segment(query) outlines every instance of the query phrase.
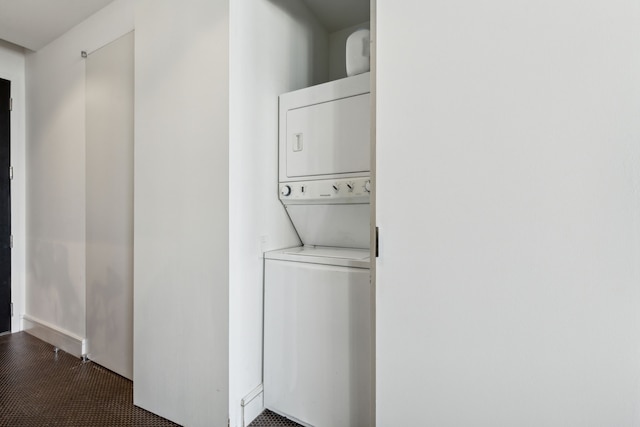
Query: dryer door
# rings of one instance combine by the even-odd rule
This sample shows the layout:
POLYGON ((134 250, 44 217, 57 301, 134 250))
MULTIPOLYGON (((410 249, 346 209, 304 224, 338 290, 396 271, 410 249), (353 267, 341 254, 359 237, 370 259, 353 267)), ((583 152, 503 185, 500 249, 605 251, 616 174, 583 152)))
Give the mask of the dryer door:
POLYGON ((289 178, 363 172, 369 171, 370 145, 370 94, 364 94, 289 110, 286 116, 286 174, 289 178))

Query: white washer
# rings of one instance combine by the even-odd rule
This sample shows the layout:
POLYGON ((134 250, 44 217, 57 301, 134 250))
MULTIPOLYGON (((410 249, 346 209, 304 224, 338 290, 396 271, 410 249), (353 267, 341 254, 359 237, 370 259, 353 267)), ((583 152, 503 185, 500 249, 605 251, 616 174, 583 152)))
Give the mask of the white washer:
POLYGON ((372 383, 372 362, 371 303, 369 257, 369 250, 334 248, 299 247, 265 254, 265 275, 268 279, 265 289, 265 305, 264 384, 264 406, 304 425, 319 427, 354 427, 371 425, 372 383))
POLYGON ((280 95, 279 168, 279 196, 302 242, 300 247, 265 253, 264 400, 266 408, 306 425, 317 427, 352 427, 372 425, 372 324, 369 258, 370 212, 369 147, 370 107, 368 73, 280 95))

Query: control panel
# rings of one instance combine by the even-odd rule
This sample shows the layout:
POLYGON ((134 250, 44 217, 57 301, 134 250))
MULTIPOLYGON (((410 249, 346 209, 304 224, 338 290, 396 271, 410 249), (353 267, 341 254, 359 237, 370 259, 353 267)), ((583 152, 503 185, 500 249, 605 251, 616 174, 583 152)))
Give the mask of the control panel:
POLYGON ((323 204, 356 203, 369 203, 370 197, 371 186, 369 177, 352 178, 327 180, 289 182, 281 183, 279 187, 280 193, 280 198, 284 204, 323 204))

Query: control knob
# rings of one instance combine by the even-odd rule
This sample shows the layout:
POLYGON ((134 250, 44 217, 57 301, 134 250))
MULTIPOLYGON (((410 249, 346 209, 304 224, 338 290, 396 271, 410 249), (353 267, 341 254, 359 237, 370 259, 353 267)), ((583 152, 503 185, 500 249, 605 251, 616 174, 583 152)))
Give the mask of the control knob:
POLYGON ((283 187, 282 185, 281 192, 282 196, 289 196, 291 193, 291 187, 288 185, 284 185, 283 187))
POLYGON ((364 187, 364 188, 366 192, 370 192, 371 190, 371 185, 369 180, 365 182, 364 187))

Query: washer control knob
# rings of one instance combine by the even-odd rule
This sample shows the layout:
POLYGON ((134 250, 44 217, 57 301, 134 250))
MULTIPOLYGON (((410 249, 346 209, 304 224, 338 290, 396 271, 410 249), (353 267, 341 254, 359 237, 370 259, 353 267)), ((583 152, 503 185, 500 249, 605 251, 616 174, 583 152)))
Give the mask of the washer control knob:
POLYGON ((366 192, 370 192, 371 190, 371 185, 369 180, 365 182, 364 187, 364 188, 366 192))
POLYGON ((353 183, 351 182, 349 182, 346 184, 349 192, 352 192, 354 187, 353 183))
POLYGON ((288 185, 284 185, 283 187, 282 185, 281 192, 282 196, 289 196, 291 193, 291 187, 288 185))
POLYGON ((334 183, 332 186, 333 189, 335 193, 338 193, 340 187, 338 183, 334 183))

